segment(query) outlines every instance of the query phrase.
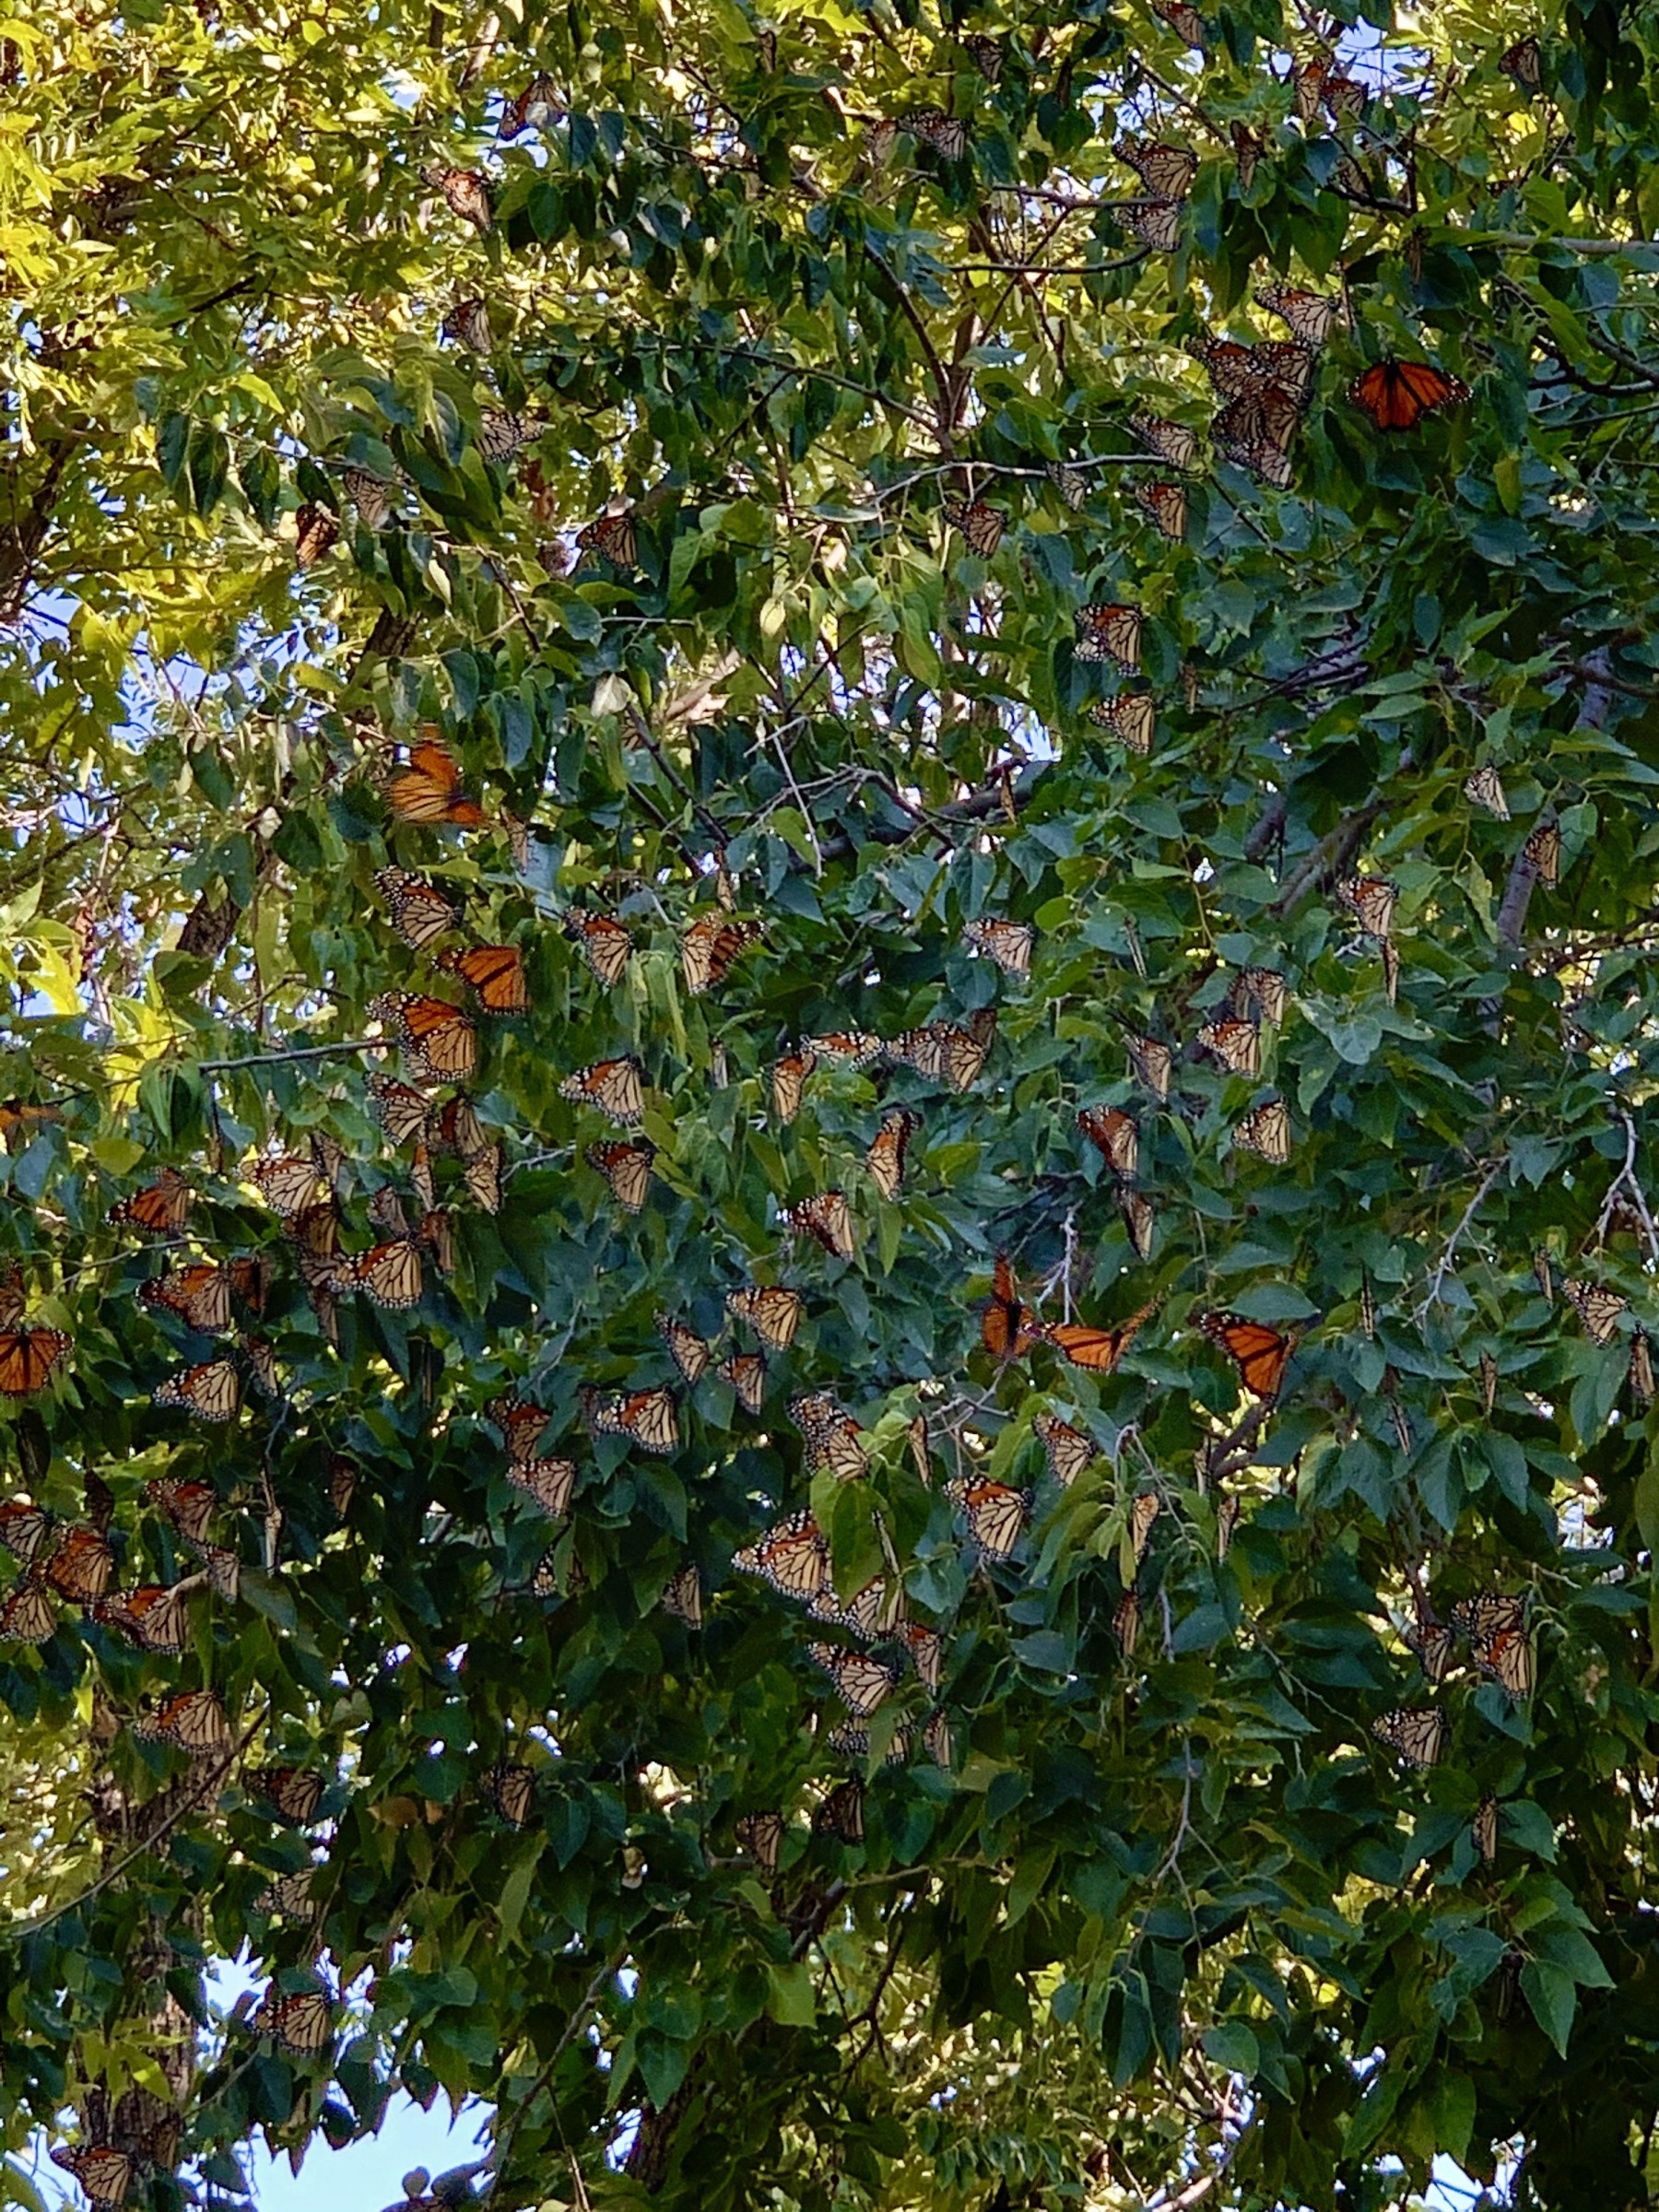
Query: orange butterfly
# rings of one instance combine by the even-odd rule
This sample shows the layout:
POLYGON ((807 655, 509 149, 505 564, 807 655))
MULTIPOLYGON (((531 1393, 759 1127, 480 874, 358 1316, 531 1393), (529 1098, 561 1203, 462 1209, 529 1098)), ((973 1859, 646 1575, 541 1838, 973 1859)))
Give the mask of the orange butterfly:
POLYGON ((333 2014, 327 1997, 319 1992, 306 1992, 286 1996, 273 1983, 255 2017, 255 2024, 261 2031, 272 2034, 284 2048, 300 2056, 314 2056, 331 2045, 333 2038, 333 2014))
POLYGON ((1202 467, 1202 452, 1198 437, 1191 429, 1171 419, 1141 413, 1131 417, 1131 429, 1152 452, 1172 467, 1191 473, 1202 467))
POLYGON ((486 1794, 498 1815, 512 1828, 524 1828, 529 1821, 534 1806, 535 1781, 534 1771, 527 1766, 504 1760, 498 1762, 489 1770, 485 1781, 486 1794))
POLYGON ((338 524, 325 509, 312 502, 304 502, 296 512, 296 559, 300 571, 309 571, 333 547, 339 535, 338 524))
POLYGON ((463 769, 452 754, 438 740, 428 738, 411 748, 408 764, 390 776, 385 789, 395 817, 412 823, 446 823, 460 827, 477 827, 487 819, 483 807, 462 791, 463 769))
POLYGON ((943 517, 947 524, 959 531, 972 554, 987 561, 995 554, 1006 527, 1006 517, 981 499, 969 501, 944 500, 942 508, 943 517))
POLYGON ((477 172, 434 161, 423 171, 426 181, 441 193, 453 211, 483 232, 491 228, 491 214, 488 195, 483 178, 477 172))
POLYGON ((660 1310, 653 1317, 655 1326, 688 1386, 694 1388, 712 1360, 712 1347, 695 1331, 670 1313, 660 1310))
POLYGON ((1127 1041, 1131 1072, 1135 1078, 1162 1100, 1167 1100, 1170 1093, 1173 1065, 1173 1053, 1168 1044, 1148 1036, 1132 1035, 1127 1041))
POLYGON ((1427 362, 1404 362, 1388 358, 1363 371, 1349 386, 1349 397, 1370 416, 1379 431, 1402 432, 1412 430, 1427 414, 1470 398, 1470 389, 1454 376, 1427 362))
POLYGON ((285 1218, 297 1216, 309 1207, 316 1197, 321 1179, 315 1159, 310 1153, 297 1154, 270 1149, 260 1155, 248 1170, 248 1175, 274 1211, 285 1218))
POLYGON ((477 1058, 477 1030, 467 1014, 443 1000, 400 991, 381 994, 370 1002, 368 1015, 395 1031, 402 1047, 420 1073, 432 1081, 463 1081, 472 1074, 477 1058))
POLYGON ((125 2153, 106 2145, 82 2145, 72 2148, 57 2147, 51 2152, 52 2160, 67 2172, 80 2184, 95 2212, 113 2212, 125 2202, 135 2172, 133 2159, 125 2153))
POLYGON ((1135 170, 1147 192, 1163 201, 1176 201, 1187 197, 1198 168, 1198 158, 1189 147, 1167 143, 1130 139, 1120 142, 1114 150, 1120 159, 1135 170))
POLYGON ((882 1196, 891 1203, 897 1200, 900 1193, 911 1135, 920 1124, 920 1117, 906 1108, 889 1108, 884 1112, 879 1131, 865 1153, 865 1164, 882 1196))
POLYGON ((1032 924, 998 918, 970 921, 962 930, 962 941, 970 949, 988 957, 1006 972, 1016 977, 1029 976, 1037 934, 1032 924))
POLYGON ((723 981, 744 950, 761 940, 762 933, 758 924, 732 920, 718 914, 700 917, 690 924, 682 935, 680 947, 683 977, 688 995, 700 995, 723 981))
POLYGON ((56 1616, 49 1600, 38 1584, 26 1581, 16 1585, 0 1603, 0 1642, 13 1641, 37 1645, 47 1641, 56 1630, 56 1616))
POLYGON ((20 1499, 0 1504, 0 1543, 26 1566, 31 1564, 55 1525, 54 1517, 43 1509, 20 1499))
POLYGON ((1147 198, 1129 200, 1116 204, 1114 212, 1121 226, 1153 252, 1174 253, 1179 249, 1181 239, 1181 203, 1147 198))
POLYGON ((656 1148, 649 1140, 641 1139, 629 1143, 607 1141, 588 1146, 584 1153, 587 1163, 605 1175, 618 1204, 630 1214, 641 1211, 652 1178, 652 1164, 656 1148))
POLYGON ((855 1718, 865 1718, 876 1712, 895 1688, 898 1678, 894 1670, 865 1653, 817 1642, 810 1647, 810 1657, 830 1677, 841 1702, 855 1718))
POLYGON ((540 73, 506 106, 498 127, 500 138, 511 140, 527 127, 539 127, 557 119, 560 112, 559 88, 552 77, 540 73))
POLYGON ((823 1392, 801 1394, 790 1401, 790 1414, 806 1440, 808 1465, 813 1472, 829 1471, 843 1481, 858 1479, 866 1471, 867 1456, 858 1424, 842 1410, 831 1394, 823 1392))
POLYGON ((732 1562, 738 1572, 760 1576, 783 1595, 808 1602, 830 1587, 830 1548, 812 1513, 799 1511, 775 1525, 754 1544, 736 1552, 732 1562))
POLYGON ((1088 711, 1089 720, 1116 737, 1128 750, 1142 758, 1151 756, 1156 732, 1156 707, 1150 692, 1128 691, 1091 703, 1088 711))
POLYGON ((767 1368, 763 1355, 756 1353, 738 1353, 731 1356, 720 1365, 716 1371, 731 1387, 738 1403, 751 1415, 759 1415, 764 1404, 767 1368))
POLYGON ((150 1234, 173 1235, 183 1228, 194 1194, 177 1171, 170 1168, 162 1170, 153 1184, 132 1194, 111 1209, 108 1218, 114 1224, 129 1224, 150 1234))
POLYGON ((457 975, 474 991, 487 1012, 515 1016, 527 1011, 531 1004, 520 951, 507 945, 481 945, 460 951, 449 949, 436 956, 436 965, 445 971, 457 975))
POLYGON ((240 1405, 240 1381, 234 1362, 223 1359, 182 1370, 157 1387, 152 1394, 154 1403, 159 1406, 177 1407, 210 1423, 225 1423, 234 1418, 240 1405))
POLYGON ((811 1049, 785 1055, 773 1065, 771 1077, 773 1111, 781 1124, 788 1124, 797 1116, 803 1100, 806 1084, 818 1065, 818 1056, 811 1049))
POLYGON ((1081 609, 1076 618, 1080 629, 1075 653, 1079 662, 1112 662, 1129 675, 1137 672, 1140 666, 1143 617, 1139 609, 1121 605, 1094 604, 1081 609))
POLYGON ((147 1719, 135 1724, 133 1733, 142 1740, 159 1742, 184 1751, 193 1758, 213 1758, 229 1749, 233 1737, 221 1703, 210 1689, 184 1692, 168 1699, 147 1719))
POLYGON ((72 1339, 62 1331, 45 1327, 0 1329, 0 1392, 12 1398, 30 1395, 44 1388, 53 1372, 72 1350, 72 1339))
POLYGON ((983 1557, 994 1562, 1004 1562, 1013 1556, 1029 1515, 1029 1502, 1026 1494, 996 1482, 956 1479, 947 1485, 947 1494, 964 1512, 971 1539, 983 1557))
POLYGON ((108 1543, 90 1528, 75 1528, 66 1530, 52 1553, 37 1571, 42 1580, 60 1596, 76 1605, 90 1605, 104 1596, 114 1572, 115 1558, 108 1543))
POLYGON ((782 1351, 791 1346, 805 1312, 805 1301, 798 1291, 777 1286, 742 1288, 726 1295, 726 1310, 735 1318, 748 1322, 766 1347, 782 1351))
POLYGON ((603 514, 579 531, 576 539, 579 556, 594 555, 604 559, 618 569, 632 569, 637 563, 637 535, 634 517, 630 510, 620 512, 603 514))
POLYGON ((1158 1308, 1149 1303, 1114 1329, 1077 1323, 1052 1324, 1045 1335, 1070 1362, 1090 1371, 1111 1373, 1116 1370, 1126 1348, 1158 1308))
POLYGON ((648 1452, 665 1455, 677 1450, 680 1441, 676 1401, 671 1390, 661 1388, 607 1396, 592 1389, 582 1392, 582 1408, 591 1429, 597 1434, 618 1434, 630 1438, 648 1452))
POLYGON ((561 1518, 568 1512, 578 1472, 575 1462, 562 1457, 514 1457, 511 1459, 505 1474, 510 1484, 533 1499, 544 1512, 554 1518, 561 1518))
POLYGON ((593 973, 607 988, 615 986, 624 976, 632 950, 632 938, 621 923, 606 913, 592 914, 575 909, 564 917, 564 931, 577 941, 593 973))
POLYGON ((1255 299, 1262 307, 1287 324, 1297 340, 1314 350, 1324 346, 1338 313, 1338 303, 1311 291, 1270 282, 1256 288, 1255 299))
POLYGON ((423 1292, 423 1278, 418 1249, 410 1237, 395 1237, 344 1260, 334 1269, 330 1288, 337 1293, 365 1292, 377 1306, 394 1311, 407 1310, 418 1303, 423 1292))
POLYGON ((207 1263, 194 1263, 143 1283, 137 1291, 140 1303, 171 1312, 201 1334, 217 1334, 229 1327, 232 1319, 231 1279, 229 1269, 207 1263))
POLYGON ((516 1462, 532 1458, 549 1418, 544 1408, 524 1400, 503 1395, 491 1399, 484 1407, 485 1418, 502 1432, 510 1459, 516 1462))
POLYGON ((847 1845, 859 1844, 865 1838, 864 1806, 865 1794, 864 1784, 855 1778, 841 1782, 830 1792, 818 1807, 814 1817, 814 1829, 847 1845))
POLYGON ((804 1041, 804 1050, 838 1062, 857 1071, 867 1067, 879 1058, 887 1049, 882 1039, 871 1033, 855 1032, 831 1032, 810 1037, 804 1041))
POLYGON ((1161 535, 1171 542, 1181 543, 1185 537, 1188 511, 1188 500, 1185 488, 1179 484, 1160 480, 1147 482, 1136 487, 1135 495, 1137 502, 1147 514, 1161 535))
POLYGON ((1198 1328, 1233 1360, 1243 1386, 1260 1399, 1270 1402, 1278 1396, 1287 1367, 1299 1341, 1299 1335, 1286 1335, 1266 1324, 1225 1311, 1202 1313, 1197 1318, 1198 1328))
POLYGON ((791 1230, 811 1235, 831 1256, 851 1259, 856 1250, 852 1218, 844 1194, 837 1188, 816 1194, 794 1206, 782 1209, 780 1218, 791 1230))
POLYGON ((1116 1108, 1079 1108, 1076 1117, 1077 1127, 1099 1150, 1115 1177, 1132 1180, 1136 1171, 1138 1158, 1138 1129, 1131 1115, 1116 1108))
POLYGON ((400 867, 388 865, 374 872, 374 887, 387 904, 394 929, 410 947, 420 951, 458 924, 462 909, 425 879, 400 867))
POLYGON ((241 1786, 282 1818, 304 1826, 315 1816, 323 1794, 323 1779, 314 1773, 290 1766, 278 1765, 242 1770, 241 1786))
POLYGON ((117 1630, 141 1649, 175 1654, 184 1649, 187 1620, 185 1605, 178 1585, 141 1585, 125 1592, 117 1592, 95 1602, 90 1609, 94 1620, 117 1630))
POLYGON ((1063 1488, 1067 1488, 1090 1465, 1098 1451, 1091 1437, 1045 1408, 1036 1415, 1033 1426, 1045 1452, 1050 1474, 1063 1488))
POLYGON ((1005 1253, 995 1254, 992 1294, 982 1307, 980 1328, 982 1346, 1000 1361, 1022 1356, 1046 1334, 1040 1324, 1030 1323, 1030 1311, 1018 1297, 1010 1264, 1005 1253))
POLYGON ((593 1063, 563 1079, 559 1086, 560 1097, 571 1101, 596 1106, 619 1126, 635 1124, 643 1118, 643 1068, 637 1059, 630 1055, 593 1063))
POLYGON ((1260 1030, 1255 1022, 1238 1017, 1225 1017, 1202 1028, 1196 1036, 1199 1046, 1209 1053, 1229 1072, 1253 1077, 1259 1072, 1260 1053, 1260 1030))

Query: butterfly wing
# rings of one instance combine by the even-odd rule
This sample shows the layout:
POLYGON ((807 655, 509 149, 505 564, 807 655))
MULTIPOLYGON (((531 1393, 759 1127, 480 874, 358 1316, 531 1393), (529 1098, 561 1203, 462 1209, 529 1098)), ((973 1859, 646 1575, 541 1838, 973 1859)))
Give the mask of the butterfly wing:
POLYGON ((1148 1304, 1113 1330, 1083 1324, 1053 1324, 1047 1329, 1048 1337, 1071 1363, 1090 1371, 1108 1373, 1114 1371, 1130 1344, 1157 1309, 1148 1304))
POLYGON ((1200 1314, 1197 1324, 1205 1335, 1232 1359, 1243 1386, 1258 1397, 1270 1402, 1277 1396, 1297 1340, 1264 1324, 1225 1312, 1200 1314))

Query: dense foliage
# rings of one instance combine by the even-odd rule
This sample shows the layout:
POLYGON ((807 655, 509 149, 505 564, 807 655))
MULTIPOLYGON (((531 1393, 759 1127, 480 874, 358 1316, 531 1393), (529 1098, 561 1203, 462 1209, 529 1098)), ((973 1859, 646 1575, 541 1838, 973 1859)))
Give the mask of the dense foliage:
POLYGON ((4 1243, 0 2124, 14 2152, 49 2129, 97 2205, 236 2196, 239 2142, 347 2141, 404 2091, 495 2105, 492 2203, 1384 2205, 1406 2201, 1441 2151, 1537 2206, 1646 2204, 1659 2071, 1653 1428, 1656 696, 1653 11, 1444 5, 1418 22, 1248 0, 977 11, 677 0, 608 10, 31 1, 0 26, 0 251, 4 257, 4 1243), (214 2018, 204 1969, 247 1949, 269 1991, 214 2018))

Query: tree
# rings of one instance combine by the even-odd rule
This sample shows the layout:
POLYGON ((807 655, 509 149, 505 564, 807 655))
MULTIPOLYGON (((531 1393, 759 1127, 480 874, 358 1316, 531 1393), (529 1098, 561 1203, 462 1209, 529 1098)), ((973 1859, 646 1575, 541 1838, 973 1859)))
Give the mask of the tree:
POLYGON ((1444 2151, 1535 2206, 1648 2202, 1655 2114, 1653 1280, 1654 392, 1651 13, 1594 5, 1403 20, 1241 1, 1024 16, 706 7, 456 13, 134 3, 7 21, 5 787, 6 1499, 0 1694, 22 1787, 6 1802, 6 2140, 69 2123, 69 2162, 98 2204, 237 2192, 239 2141, 347 2141, 404 2091, 494 2101, 491 2202, 1401 2204, 1444 2151), (270 1975, 264 2004, 208 2020, 202 1969, 247 1947, 270 1975))

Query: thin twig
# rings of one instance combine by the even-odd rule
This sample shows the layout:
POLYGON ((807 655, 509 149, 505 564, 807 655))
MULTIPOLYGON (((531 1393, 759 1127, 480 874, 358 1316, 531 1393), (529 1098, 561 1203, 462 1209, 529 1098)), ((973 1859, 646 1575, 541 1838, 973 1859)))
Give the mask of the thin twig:
POLYGON ((390 1049, 393 1041, 389 1037, 349 1041, 309 1047, 294 1048, 229 1059, 197 1062, 198 1071, 204 1074, 229 1072, 257 1066, 296 1062, 390 1049))
POLYGON ((1469 1201, 1441 1253, 1426 1295, 1414 1312, 1414 1320, 1419 1327, 1426 1319, 1430 1308, 1439 1301, 1441 1288, 1451 1269, 1460 1243, 1481 1203, 1508 1163, 1507 1155, 1502 1155, 1488 1167, 1474 1194, 1469 1201))

